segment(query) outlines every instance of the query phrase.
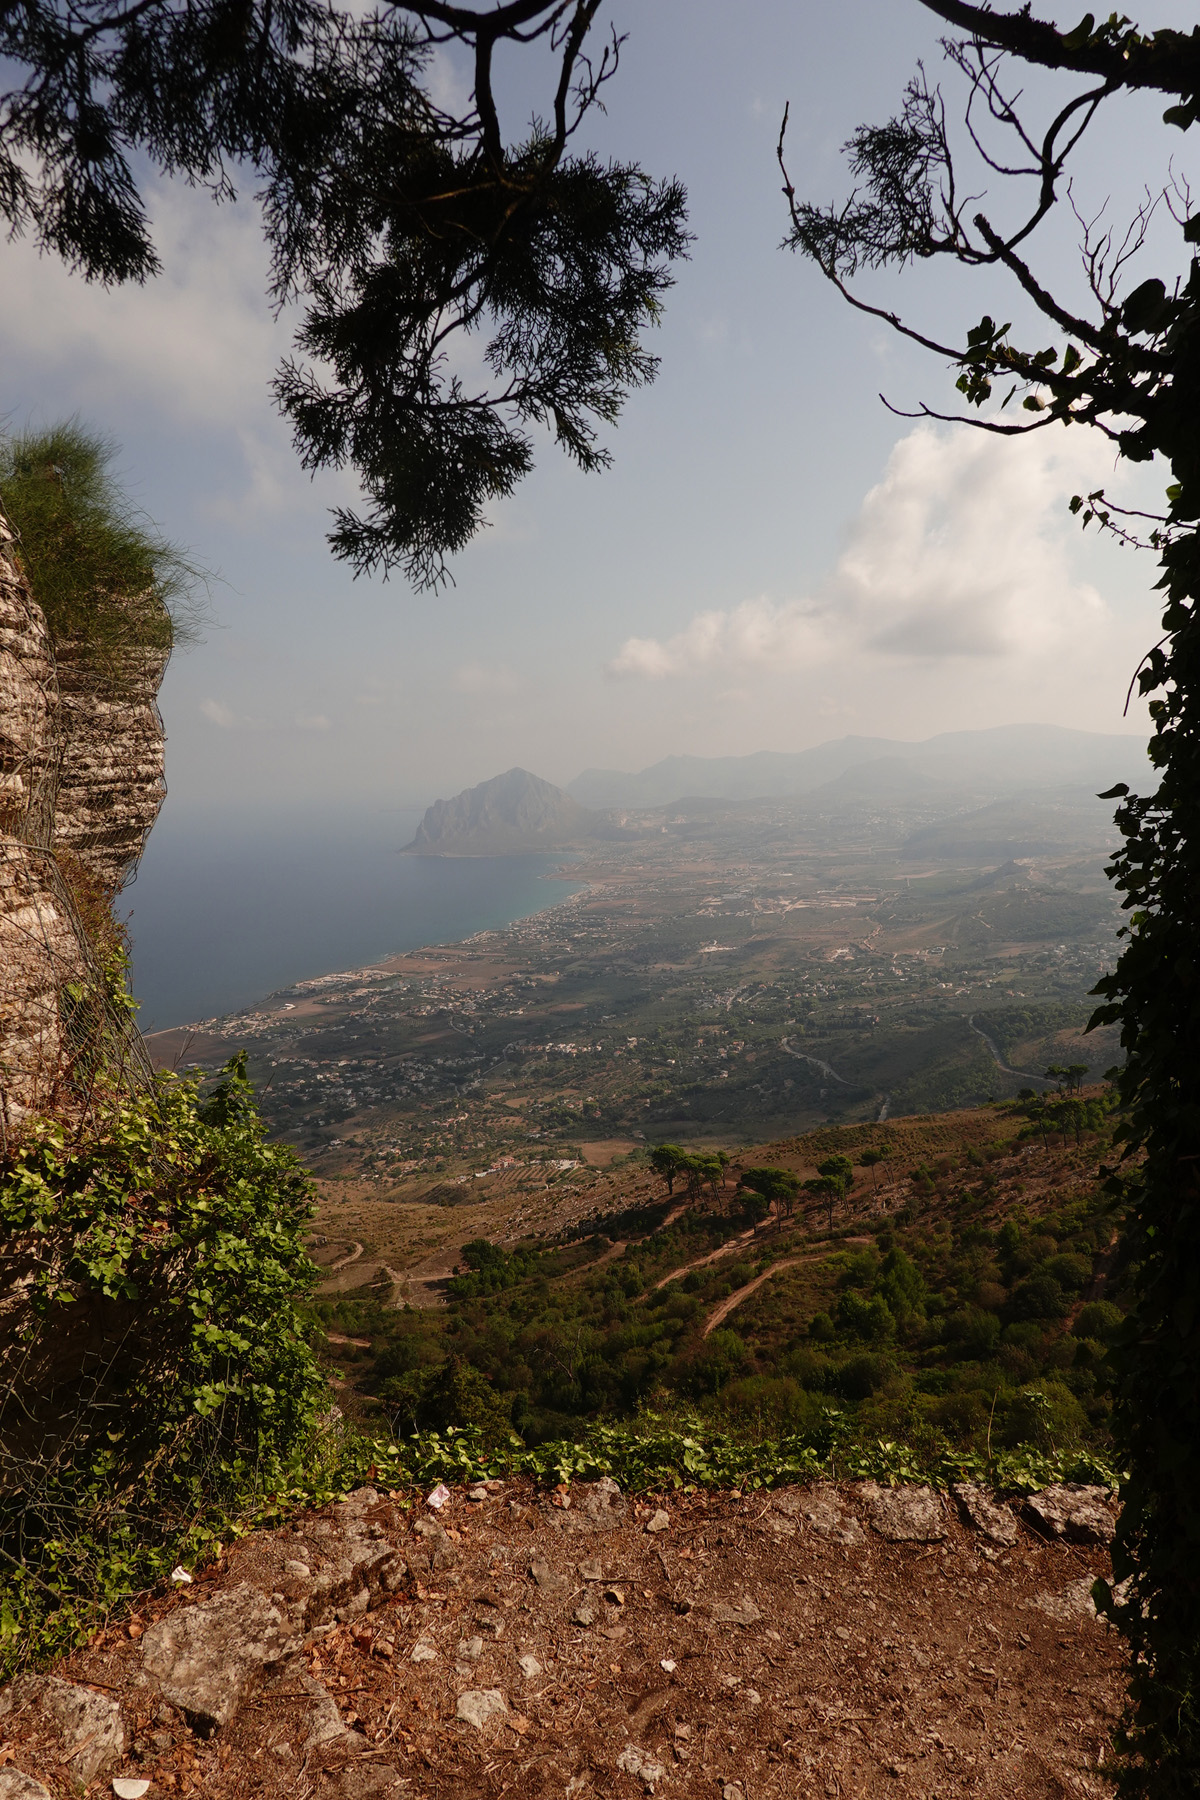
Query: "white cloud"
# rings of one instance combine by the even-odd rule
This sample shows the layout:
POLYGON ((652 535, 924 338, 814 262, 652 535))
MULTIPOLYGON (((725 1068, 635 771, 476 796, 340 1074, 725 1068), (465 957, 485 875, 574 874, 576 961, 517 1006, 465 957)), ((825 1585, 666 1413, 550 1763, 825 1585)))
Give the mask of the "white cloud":
POLYGON ((294 721, 296 727, 300 730, 326 732, 331 728, 331 722, 325 714, 313 714, 311 715, 297 715, 294 721))
POLYGON ((921 424, 895 446, 881 482, 865 496, 836 567, 809 597, 780 601, 764 596, 696 614, 681 631, 668 638, 628 638, 607 668, 611 675, 662 678, 706 670, 799 670, 820 668, 848 654, 934 661, 1039 657, 1103 623, 1107 611, 1096 589, 1072 571, 1072 548, 1078 533, 1065 508, 1068 495, 1103 478, 1112 455, 1085 433, 1011 439, 921 424))
POLYGON ((212 698, 205 698, 199 702, 199 712, 211 723, 225 730, 234 729, 236 722, 235 715, 229 707, 224 703, 212 698))

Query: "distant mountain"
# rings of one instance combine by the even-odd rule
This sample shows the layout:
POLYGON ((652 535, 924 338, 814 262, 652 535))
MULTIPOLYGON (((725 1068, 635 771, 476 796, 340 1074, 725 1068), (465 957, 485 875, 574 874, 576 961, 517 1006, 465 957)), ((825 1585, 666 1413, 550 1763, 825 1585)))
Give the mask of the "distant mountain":
POLYGON ((941 734, 920 742, 850 736, 795 753, 762 752, 738 758, 669 757, 637 774, 590 768, 570 783, 567 792, 584 805, 593 808, 646 808, 673 804, 688 795, 731 800, 794 797, 811 793, 858 770, 876 769, 876 775, 863 775, 864 792, 898 791, 901 784, 894 764, 901 763, 916 777, 1003 794, 1050 786, 1108 787, 1120 779, 1136 784, 1148 775, 1145 740, 1135 735, 1087 733, 1057 726, 1028 724, 941 734), (877 766, 888 764, 886 776, 877 766))
POLYGON ((603 821, 563 790, 518 767, 466 790, 448 800, 438 800, 427 809, 413 840, 403 850, 415 854, 500 855, 561 847, 603 834, 603 821))

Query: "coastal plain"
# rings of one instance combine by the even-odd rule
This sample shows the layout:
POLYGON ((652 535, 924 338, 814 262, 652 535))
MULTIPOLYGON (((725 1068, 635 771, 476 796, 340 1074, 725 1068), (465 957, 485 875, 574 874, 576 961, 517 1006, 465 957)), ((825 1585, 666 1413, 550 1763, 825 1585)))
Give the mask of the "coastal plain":
POLYGON ((409 1271, 435 1280, 463 1233, 520 1237, 649 1190, 644 1149, 663 1140, 739 1154, 819 1128, 946 1112, 1047 1088, 1046 1067, 1078 1062, 1094 1083, 1119 1054, 1111 1031, 1084 1033, 1095 983, 1113 959, 1119 914, 1103 866, 1116 838, 1105 806, 1077 788, 947 813, 944 799, 696 801, 626 815, 627 841, 591 845, 562 866, 580 892, 506 928, 299 982, 245 1011, 150 1038, 156 1062, 206 1076, 244 1048, 272 1135, 292 1144, 317 1178, 323 1200, 317 1253, 340 1288, 382 1267, 401 1290, 409 1271))

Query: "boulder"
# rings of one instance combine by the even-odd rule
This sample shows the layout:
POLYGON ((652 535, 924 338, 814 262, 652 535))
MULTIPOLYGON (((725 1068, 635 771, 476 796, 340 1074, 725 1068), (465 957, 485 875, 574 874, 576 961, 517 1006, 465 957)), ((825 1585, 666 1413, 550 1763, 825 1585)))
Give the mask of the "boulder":
POLYGON ((596 1482, 576 1484, 572 1490, 573 1507, 559 1515, 562 1529, 574 1531, 613 1530, 622 1523, 627 1512, 627 1503, 618 1484, 609 1477, 603 1477, 596 1482))
POLYGON ((51 1676, 31 1675, 20 1678, 0 1694, 0 1716, 35 1708, 54 1726, 62 1746, 61 1763, 75 1782, 85 1787, 119 1764, 124 1755, 125 1735, 118 1703, 104 1693, 51 1676))
POLYGON ((150 1627, 142 1639, 142 1666, 167 1701, 181 1709, 192 1723, 207 1731, 228 1724, 246 1694, 267 1671, 298 1650, 302 1641, 301 1621, 281 1611, 272 1600, 246 1582, 219 1593, 206 1602, 176 1609, 150 1627))
POLYGON ((1105 1487, 1071 1483, 1053 1485, 1027 1499, 1025 1510, 1036 1526, 1053 1537, 1079 1543, 1104 1544, 1111 1542, 1115 1528, 1115 1511, 1108 1491, 1105 1487))
POLYGON ((884 1488, 873 1482, 863 1482, 858 1491, 872 1525, 881 1536, 891 1542, 934 1542, 947 1536, 947 1527, 942 1506, 936 1494, 930 1487, 906 1485, 893 1488, 884 1488))
POLYGON ((52 1800, 50 1793, 40 1782, 16 1768, 9 1767, 0 1769, 0 1800, 52 1800))
POLYGON ((666 1778, 667 1771, 663 1764, 649 1753, 632 1745, 627 1745, 617 1758, 617 1766, 621 1771, 641 1780, 649 1792, 653 1792, 655 1785, 666 1778))
POLYGON ((763 1614, 751 1597, 743 1595, 733 1602, 715 1602, 710 1609, 712 1619, 716 1622, 749 1626, 761 1621, 763 1614))
POLYGON ((847 1546, 861 1545, 865 1541, 864 1534, 856 1518, 844 1507, 838 1490, 830 1484, 818 1483, 800 1496, 800 1513, 808 1528, 817 1535, 847 1546))
POLYGON ((536 1558, 530 1564, 529 1575, 541 1592, 552 1595, 562 1592, 567 1588, 568 1583, 565 1577, 557 1573, 544 1559, 536 1558))
POLYGON ((975 1484, 959 1483, 954 1485, 952 1491, 967 1522, 993 1543, 1010 1547, 1018 1541, 1019 1532, 1013 1513, 1007 1505, 997 1503, 987 1490, 975 1484))

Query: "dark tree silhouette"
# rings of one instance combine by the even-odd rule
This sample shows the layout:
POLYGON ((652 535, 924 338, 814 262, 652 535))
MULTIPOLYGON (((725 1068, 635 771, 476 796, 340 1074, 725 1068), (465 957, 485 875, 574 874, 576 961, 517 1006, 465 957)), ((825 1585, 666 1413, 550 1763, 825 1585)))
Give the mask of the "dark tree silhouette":
POLYGON ((685 195, 677 181, 651 181, 639 167, 573 151, 572 138, 619 64, 620 38, 587 48, 602 0, 510 0, 489 9, 437 4, 386 7, 365 17, 309 0, 24 0, 0 5, 0 54, 11 86, 0 93, 0 217, 94 281, 143 281, 159 270, 138 178, 144 164, 234 199, 236 179, 258 184, 275 302, 304 301, 297 352, 279 371, 275 392, 307 469, 350 466, 360 477, 368 505, 336 513, 331 545, 358 570, 401 570, 421 586, 445 580, 447 559, 480 529, 487 505, 507 495, 532 465, 532 428, 545 427, 583 469, 609 462, 597 429, 616 420, 628 391, 652 379, 657 365, 641 339, 658 316, 672 261, 686 252, 685 195), (506 140, 492 75, 497 46, 539 41, 552 47, 555 68, 544 117, 506 140), (426 80, 435 47, 449 41, 469 52, 475 77, 472 100, 456 115, 435 103, 426 80), (462 373, 469 338, 476 341, 473 375, 462 373))

